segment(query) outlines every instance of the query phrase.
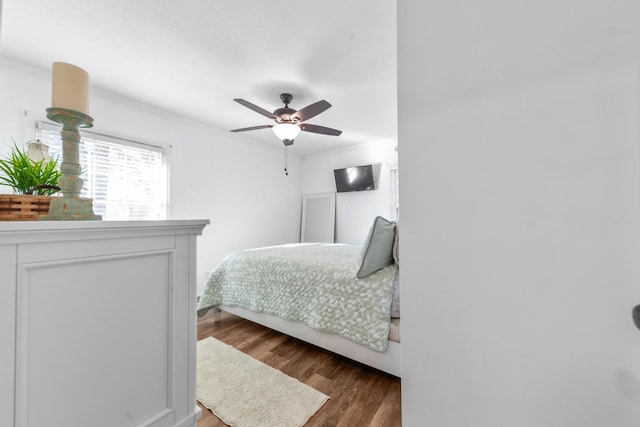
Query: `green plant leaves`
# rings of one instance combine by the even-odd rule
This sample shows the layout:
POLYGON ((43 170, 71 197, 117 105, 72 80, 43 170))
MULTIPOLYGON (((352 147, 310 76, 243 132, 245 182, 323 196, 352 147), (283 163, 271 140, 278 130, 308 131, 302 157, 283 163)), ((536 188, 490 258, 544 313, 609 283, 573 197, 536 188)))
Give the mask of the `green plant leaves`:
POLYGON ((26 152, 21 150, 14 142, 14 146, 10 155, 0 160, 0 183, 12 187, 17 194, 51 195, 60 190, 57 186, 58 180, 62 174, 57 167, 57 159, 44 159, 36 162, 29 158, 26 152))

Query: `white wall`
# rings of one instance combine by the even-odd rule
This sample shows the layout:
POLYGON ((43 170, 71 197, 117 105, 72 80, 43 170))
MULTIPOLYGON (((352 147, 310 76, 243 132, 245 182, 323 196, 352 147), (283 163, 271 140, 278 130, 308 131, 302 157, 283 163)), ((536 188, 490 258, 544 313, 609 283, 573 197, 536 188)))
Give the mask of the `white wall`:
POLYGON ((380 175, 376 190, 344 193, 337 193, 336 202, 336 242, 358 245, 362 244, 373 221, 376 216, 391 218, 391 197, 389 177, 389 167, 397 164, 396 139, 391 139, 371 142, 354 147, 305 157, 303 165, 304 173, 303 190, 305 194, 311 193, 332 192, 336 191, 333 169, 370 164, 380 164, 380 175))
POLYGON ((501 1, 482 4, 472 1, 450 3, 399 2, 399 134, 403 236, 402 290, 403 294, 403 424, 407 426, 636 427, 640 424, 640 332, 632 326, 631 308, 640 302, 640 172, 639 29, 640 4, 634 1, 584 2, 572 0, 521 2, 501 1))
MULTIPOLYGON (((224 131, 211 128, 92 87, 90 99, 90 114, 94 119, 94 130, 169 147, 170 185, 170 219, 211 219, 211 225, 207 227, 198 242, 198 282, 203 283, 206 272, 213 268, 228 252, 243 248, 299 241, 302 185, 302 160, 297 156, 289 154, 289 177, 282 172, 283 152, 260 146, 224 131)), ((45 109, 50 106, 50 71, 37 69, 0 57, 0 156, 8 153, 12 138, 20 144, 33 137, 28 132, 29 124, 25 124, 24 111, 46 114, 45 109)))

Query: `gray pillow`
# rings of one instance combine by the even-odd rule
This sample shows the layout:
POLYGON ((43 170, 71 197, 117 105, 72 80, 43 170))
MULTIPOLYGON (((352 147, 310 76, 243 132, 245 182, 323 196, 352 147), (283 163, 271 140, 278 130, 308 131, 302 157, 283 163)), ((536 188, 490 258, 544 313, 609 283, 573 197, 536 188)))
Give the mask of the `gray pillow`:
POLYGON ((400 318, 400 301, 399 278, 399 222, 397 220, 395 230, 395 235, 393 247, 393 257, 397 268, 395 277, 394 281, 393 294, 391 308, 391 318, 400 318))
POLYGON ((389 221, 379 216, 375 219, 363 246, 361 266, 357 274, 357 278, 363 278, 389 265, 393 264, 393 246, 395 235, 395 223, 389 221))
POLYGON ((397 267, 399 267, 399 221, 396 222, 394 241, 393 246, 393 255, 394 261, 397 267))

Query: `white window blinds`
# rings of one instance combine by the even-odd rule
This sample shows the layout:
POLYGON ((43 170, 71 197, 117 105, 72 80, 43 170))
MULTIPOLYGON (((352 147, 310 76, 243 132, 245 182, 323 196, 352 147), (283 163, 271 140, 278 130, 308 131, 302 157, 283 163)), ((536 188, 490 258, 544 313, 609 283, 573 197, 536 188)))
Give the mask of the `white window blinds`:
MULTIPOLYGON (((167 219, 167 171, 164 148, 97 133, 81 129, 80 162, 82 169, 81 177, 84 182, 81 196, 93 199, 94 214, 102 215, 103 220, 146 220, 167 219)), ((51 155, 62 161, 62 143, 60 133, 61 126, 47 122, 36 122, 36 134, 41 141, 49 145, 51 155)))
POLYGON ((391 197, 391 221, 399 221, 399 177, 398 170, 397 166, 390 169, 390 175, 391 197))

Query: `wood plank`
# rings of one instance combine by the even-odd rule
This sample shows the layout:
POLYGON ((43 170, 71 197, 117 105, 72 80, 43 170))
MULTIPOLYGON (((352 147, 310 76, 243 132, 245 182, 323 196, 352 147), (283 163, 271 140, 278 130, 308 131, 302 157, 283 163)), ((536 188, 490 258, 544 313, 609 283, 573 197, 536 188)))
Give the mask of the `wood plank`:
MULTIPOLYGON (((307 422, 306 427, 329 426, 371 426, 390 427, 401 426, 401 379, 349 360, 343 357, 233 315, 223 312, 219 322, 214 322, 211 311, 204 316, 198 319, 198 340, 212 336, 293 377, 328 395, 330 400, 307 422)), ((213 413, 198 403, 203 410, 203 415, 197 427, 222 427, 226 426, 213 413)))

